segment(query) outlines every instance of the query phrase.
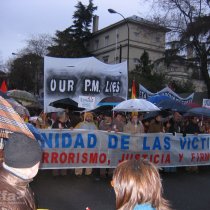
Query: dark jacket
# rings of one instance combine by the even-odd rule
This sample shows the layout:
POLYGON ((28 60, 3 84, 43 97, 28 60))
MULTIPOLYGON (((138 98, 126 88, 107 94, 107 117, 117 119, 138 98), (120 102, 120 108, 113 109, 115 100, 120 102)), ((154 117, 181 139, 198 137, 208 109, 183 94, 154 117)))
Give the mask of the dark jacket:
POLYGON ((17 210, 36 210, 34 199, 32 192, 29 187, 29 182, 33 181, 31 180, 24 180, 14 175, 8 171, 6 170, 1 166, 0 169, 0 209, 17 210))

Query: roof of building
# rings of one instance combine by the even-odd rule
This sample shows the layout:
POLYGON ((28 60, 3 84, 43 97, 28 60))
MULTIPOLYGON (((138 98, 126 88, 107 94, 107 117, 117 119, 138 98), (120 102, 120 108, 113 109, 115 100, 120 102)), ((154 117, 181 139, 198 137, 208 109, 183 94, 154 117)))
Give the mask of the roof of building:
POLYGON ((167 28, 163 26, 157 24, 157 23, 147 20, 135 15, 131 16, 120 21, 110 25, 97 31, 93 33, 93 37, 95 35, 101 34, 99 33, 104 33, 104 32, 112 29, 121 25, 126 24, 126 20, 128 22, 137 24, 145 26, 151 28, 161 31, 165 32, 169 32, 170 30, 167 28))

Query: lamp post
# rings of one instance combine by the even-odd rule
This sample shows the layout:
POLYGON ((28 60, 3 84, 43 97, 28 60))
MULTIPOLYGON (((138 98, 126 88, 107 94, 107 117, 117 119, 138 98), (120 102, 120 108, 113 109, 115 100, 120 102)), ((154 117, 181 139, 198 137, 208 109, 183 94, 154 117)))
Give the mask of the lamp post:
POLYGON ((127 54, 127 70, 129 73, 129 41, 130 37, 129 33, 130 35, 129 30, 130 32, 128 22, 126 18, 120 13, 112 9, 108 9, 108 12, 112 14, 119 14, 125 21, 127 26, 128 36, 128 40, 127 45, 128 43, 127 54))

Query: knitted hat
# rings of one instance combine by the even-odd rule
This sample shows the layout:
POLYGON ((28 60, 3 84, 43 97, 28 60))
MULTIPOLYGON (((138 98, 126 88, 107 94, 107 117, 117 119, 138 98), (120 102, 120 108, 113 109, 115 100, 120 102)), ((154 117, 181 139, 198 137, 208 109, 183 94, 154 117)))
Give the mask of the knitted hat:
POLYGON ((38 142, 36 140, 32 139, 25 135, 20 133, 14 133, 9 136, 9 138, 6 142, 4 148, 4 160, 5 164, 11 167, 16 168, 28 168, 32 167, 38 163, 41 159, 42 155, 42 151, 40 146, 38 142))

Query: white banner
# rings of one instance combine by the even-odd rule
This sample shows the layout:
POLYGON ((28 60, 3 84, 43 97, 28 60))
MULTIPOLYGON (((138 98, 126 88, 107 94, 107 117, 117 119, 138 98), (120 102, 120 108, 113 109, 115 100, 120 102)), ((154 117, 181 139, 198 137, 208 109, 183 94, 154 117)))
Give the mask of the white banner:
POLYGON ((203 99, 203 107, 210 108, 210 99, 203 99))
POLYGON ((44 60, 44 111, 47 112, 49 108, 49 104, 60 99, 69 98, 73 99, 74 101, 78 102, 80 95, 86 96, 90 96, 95 97, 96 104, 105 97, 112 96, 119 96, 127 100, 128 81, 127 70, 127 63, 125 62, 113 65, 109 64, 105 64, 93 57, 83 58, 63 58, 45 57, 44 60))
POLYGON ((124 133, 107 132, 98 130, 92 131, 78 129, 70 130, 63 130, 54 129, 50 130, 41 130, 42 136, 44 137, 44 141, 40 143, 43 149, 43 159, 41 167, 43 169, 68 168, 86 167, 95 168, 115 168, 119 162, 129 159, 137 159, 141 158, 146 159, 161 167, 179 166, 206 165, 210 165, 210 134, 192 135, 188 135, 185 137, 181 134, 174 135, 166 133, 159 133, 135 135, 131 135, 124 133))
POLYGON ((139 86, 139 98, 143 98, 146 99, 151 96, 158 95, 163 95, 167 96, 172 99, 180 102, 184 104, 191 103, 193 99, 194 95, 194 93, 193 93, 189 96, 185 98, 183 98, 179 96, 173 91, 168 87, 166 87, 160 91, 159 91, 155 93, 153 93, 146 89, 144 86, 140 85, 139 86))
POLYGON ((95 97, 87 96, 79 96, 78 108, 79 107, 84 108, 88 110, 91 110, 95 108, 96 106, 95 101, 95 97))

